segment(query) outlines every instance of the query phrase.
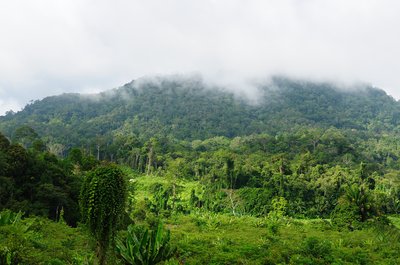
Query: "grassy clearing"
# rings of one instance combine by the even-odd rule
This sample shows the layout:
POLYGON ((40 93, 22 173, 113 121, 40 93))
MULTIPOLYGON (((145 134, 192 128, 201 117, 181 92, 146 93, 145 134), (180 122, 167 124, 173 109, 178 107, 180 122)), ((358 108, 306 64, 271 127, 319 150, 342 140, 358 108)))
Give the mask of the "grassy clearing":
MULTIPOLYGON (((315 219, 298 219, 284 218, 277 220, 247 216, 235 216, 228 214, 218 214, 200 210, 187 215, 181 214, 172 214, 169 218, 164 218, 164 222, 171 231, 172 240, 178 247, 180 255, 166 264, 178 264, 183 261, 187 264, 325 264, 400 264, 400 242, 390 235, 390 231, 381 231, 371 224, 366 226, 361 230, 350 231, 346 228, 341 229, 332 225, 329 220, 315 219)), ((152 176, 134 176, 131 182, 135 186, 134 196, 137 203, 153 196, 151 189, 155 184, 169 185, 174 181, 180 189, 179 196, 182 201, 189 201, 191 189, 201 192, 202 188, 199 182, 183 180, 172 180, 164 177, 152 176)), ((389 219, 400 229, 400 216, 393 216, 389 219)))
POLYGON ((379 232, 371 228, 352 231, 341 231, 331 226, 329 222, 320 219, 312 220, 304 220, 284 219, 276 221, 246 216, 239 217, 206 213, 199 213, 188 216, 181 215, 169 218, 166 223, 172 234, 173 238, 180 250, 179 260, 183 260, 190 264, 400 264, 400 256, 398 255, 400 248, 399 242, 393 242, 390 237, 382 238, 379 232))

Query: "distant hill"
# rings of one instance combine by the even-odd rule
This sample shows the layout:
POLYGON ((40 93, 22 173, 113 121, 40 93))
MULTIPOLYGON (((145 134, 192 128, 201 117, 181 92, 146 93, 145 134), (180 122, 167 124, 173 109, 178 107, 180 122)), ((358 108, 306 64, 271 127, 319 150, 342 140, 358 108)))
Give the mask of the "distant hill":
POLYGON ((103 136, 127 132, 133 133, 140 138, 147 139, 153 136, 169 136, 183 140, 204 139, 216 136, 234 137, 241 135, 264 133, 274 134, 295 129, 298 126, 320 127, 324 128, 331 127, 379 132, 389 131, 398 128, 400 121, 400 104, 382 90, 368 86, 360 86, 356 88, 340 88, 332 84, 293 80, 276 76, 269 82, 258 86, 259 93, 257 103, 251 102, 236 95, 228 89, 224 89, 208 86, 198 78, 185 78, 159 77, 152 79, 140 79, 129 83, 119 88, 92 95, 66 94, 44 98, 28 105, 20 112, 0 117, 0 131, 11 138, 14 130, 23 125, 31 126, 40 136, 45 136, 49 142, 56 142, 68 146, 77 146, 86 144, 88 140, 103 136))

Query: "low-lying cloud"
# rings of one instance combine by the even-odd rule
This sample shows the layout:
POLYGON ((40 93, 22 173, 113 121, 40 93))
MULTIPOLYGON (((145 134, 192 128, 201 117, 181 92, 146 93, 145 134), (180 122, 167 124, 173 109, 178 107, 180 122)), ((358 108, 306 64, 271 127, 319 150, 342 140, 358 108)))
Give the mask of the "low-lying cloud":
POLYGON ((31 100, 65 92, 94 92, 112 88, 143 76, 194 73, 202 75, 207 82, 228 86, 241 91, 252 91, 252 82, 276 74, 321 81, 326 80, 346 83, 357 82, 367 82, 384 89, 396 98, 400 98, 400 80, 397 73, 400 68, 400 38, 398 31, 400 24, 400 2, 392 0, 357 0, 353 1, 285 0, 258 1, 220 0, 187 1, 183 0, 159 1, 151 0, 147 1, 65 0, 17 1, 5 0, 0 6, 0 115, 9 109, 18 110, 31 100))

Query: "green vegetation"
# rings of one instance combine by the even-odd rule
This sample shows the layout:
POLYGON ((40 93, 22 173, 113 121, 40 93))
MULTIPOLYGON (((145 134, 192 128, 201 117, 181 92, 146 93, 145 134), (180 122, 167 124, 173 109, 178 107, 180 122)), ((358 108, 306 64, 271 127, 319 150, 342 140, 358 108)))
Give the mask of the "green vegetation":
MULTIPOLYGON (((82 228, 72 228, 61 222, 55 222, 43 217, 39 217, 23 218, 22 220, 18 217, 7 224, 1 222, 0 229, 0 264, 10 265, 11 264, 93 264, 93 258, 94 254, 91 241, 82 228)), ((10 212, 0 212, 2 219, 5 213, 7 216, 10 212)))
POLYGON ((98 150, 101 159, 114 159, 135 148, 135 152, 144 147, 143 143, 152 137, 185 140, 207 139, 219 136, 232 137, 264 133, 274 136, 286 132, 296 132, 298 125, 326 129, 332 127, 351 130, 378 132, 397 132, 400 124, 400 108, 396 101, 381 90, 368 86, 355 88, 345 91, 331 84, 299 81, 276 77, 269 84, 260 84, 257 103, 250 103, 225 90, 207 86, 201 79, 189 78, 159 78, 133 81, 117 89, 94 95, 64 94, 60 96, 49 97, 26 106, 23 111, 0 117, 0 130, 11 139, 16 138, 13 134, 17 128, 26 125, 34 129, 43 139, 52 152, 64 156, 71 147, 81 147, 87 152, 97 156, 98 150))
POLYGON ((308 220, 284 219, 279 224, 277 229, 271 229, 270 225, 273 221, 268 219, 243 216, 239 217, 235 216, 202 214, 197 216, 185 217, 181 216, 171 222, 170 226, 173 239, 181 250, 180 255, 180 260, 184 260, 189 264, 399 264, 399 243, 390 237, 382 236, 381 232, 373 229, 374 224, 357 231, 339 231, 327 221, 319 219, 308 220))
MULTIPOLYGON (((63 217, 70 225, 75 225, 79 218, 79 210, 77 213, 77 203, 81 182, 80 178, 76 175, 72 173, 73 169, 73 165, 67 159, 63 161, 59 160, 55 155, 45 150, 37 149, 37 145, 33 145, 27 150, 23 148, 20 144, 12 143, 1 134, 0 136, 0 209, 6 208, 11 210, 24 212, 28 215, 39 215, 48 217, 54 220, 58 220, 62 211, 63 217)), ((34 142, 41 142, 37 137, 34 142)))
POLYGON ((23 111, 0 118, 0 156, 0 264, 305 264, 400 264, 400 169, 399 104, 380 90, 368 87, 348 92, 341 91, 329 84, 316 84, 275 78, 272 86, 260 86, 260 102, 253 104, 237 99, 233 94, 208 88, 198 80, 162 80, 130 83, 121 88, 94 96, 66 95, 44 99, 27 106, 23 111))
POLYGON ((123 214, 125 207, 125 200, 126 186, 124 177, 122 171, 115 166, 110 165, 108 166, 102 166, 91 172, 87 175, 82 186, 81 197, 81 203, 82 219, 88 226, 97 243, 97 256, 99 260, 99 264, 105 264, 107 252, 111 241, 114 242, 115 235, 118 222, 123 214))
POLYGON ((120 255, 127 264, 142 265, 148 265, 155 264, 169 259, 174 256, 175 249, 170 244, 170 232, 168 229, 164 234, 164 230, 161 221, 157 226, 155 230, 150 231, 146 228, 142 229, 130 225, 127 229, 126 240, 118 239, 116 246, 117 253, 120 255))

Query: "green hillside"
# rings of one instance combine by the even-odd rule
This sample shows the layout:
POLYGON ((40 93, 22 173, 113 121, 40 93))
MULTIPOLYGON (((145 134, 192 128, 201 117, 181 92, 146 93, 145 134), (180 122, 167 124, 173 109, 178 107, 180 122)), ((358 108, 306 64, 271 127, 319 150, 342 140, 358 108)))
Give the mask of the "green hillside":
POLYGON ((362 130, 378 132, 397 129, 400 122, 400 104, 381 90, 367 86, 343 89, 327 83, 316 83, 279 78, 275 78, 268 84, 260 84, 256 103, 252 103, 226 90, 211 87, 203 83, 201 79, 181 78, 169 77, 134 81, 119 88, 95 95, 66 94, 46 98, 32 103, 16 114, 9 114, 0 118, 0 130, 11 138, 14 130, 22 125, 27 125, 35 129, 41 136, 45 136, 48 143, 59 143, 69 147, 84 145, 97 136, 107 137, 127 129, 142 139, 148 139, 153 136, 170 136, 174 138, 184 140, 205 139, 216 136, 231 137, 262 133, 274 134, 293 130, 296 125, 326 128, 331 127, 362 130))
POLYGON ((250 100, 223 89, 208 86, 199 79, 181 78, 156 78, 134 81, 119 88, 95 95, 64 94, 34 102, 15 114, 10 113, 0 118, 0 264, 283 264, 398 264, 400 247, 400 155, 399 116, 400 104, 381 90, 367 86, 344 88, 329 84, 277 78, 260 85, 257 100, 250 100))

